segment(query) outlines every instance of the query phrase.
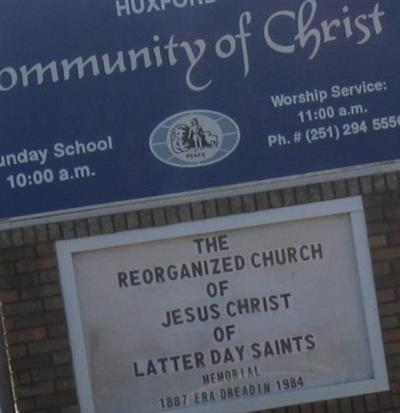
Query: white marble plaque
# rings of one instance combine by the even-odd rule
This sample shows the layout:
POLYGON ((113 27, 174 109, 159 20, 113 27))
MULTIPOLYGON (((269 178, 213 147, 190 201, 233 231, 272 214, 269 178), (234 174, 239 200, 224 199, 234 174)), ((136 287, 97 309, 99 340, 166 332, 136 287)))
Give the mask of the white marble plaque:
POLYGON ((58 250, 82 413, 156 413, 160 412, 221 413, 236 413, 319 400, 379 391, 387 388, 387 379, 365 228, 360 199, 351 199, 231 217, 59 243, 58 250))

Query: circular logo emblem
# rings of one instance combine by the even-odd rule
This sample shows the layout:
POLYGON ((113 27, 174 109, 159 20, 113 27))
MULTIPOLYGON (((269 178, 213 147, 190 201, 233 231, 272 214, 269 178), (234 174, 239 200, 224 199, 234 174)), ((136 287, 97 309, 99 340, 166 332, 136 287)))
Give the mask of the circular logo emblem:
POLYGON ((183 112, 175 115, 161 122, 154 130, 150 138, 150 148, 155 157, 168 165, 185 168, 206 166, 220 161, 227 157, 234 151, 238 144, 240 139, 240 131, 238 126, 230 117, 218 112, 202 110, 183 112))

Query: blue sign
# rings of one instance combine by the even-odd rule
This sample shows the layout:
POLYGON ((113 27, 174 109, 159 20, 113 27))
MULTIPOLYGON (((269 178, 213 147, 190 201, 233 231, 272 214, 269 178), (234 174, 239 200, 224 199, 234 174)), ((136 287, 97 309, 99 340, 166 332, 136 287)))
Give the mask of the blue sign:
POLYGON ((400 159, 400 4, 392 0, 281 0, 271 1, 249 0, 95 0, 63 1, 45 0, 27 1, 0 0, 0 218, 12 218, 124 201, 160 198, 169 195, 271 180, 365 165, 380 164, 400 159))

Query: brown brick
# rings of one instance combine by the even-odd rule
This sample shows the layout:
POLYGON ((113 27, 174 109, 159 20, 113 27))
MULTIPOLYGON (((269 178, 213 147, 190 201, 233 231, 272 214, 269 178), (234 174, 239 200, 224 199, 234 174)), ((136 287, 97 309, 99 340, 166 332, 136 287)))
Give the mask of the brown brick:
POLYGON ((390 204, 392 200, 391 193, 392 192, 387 192, 383 193, 379 193, 365 194, 363 197, 363 203, 365 207, 390 204))
POLYGON ((174 224, 179 222, 178 212, 176 207, 172 206, 166 208, 166 215, 167 223, 170 224, 174 224))
POLYGON ((325 413, 327 412, 326 408, 325 403, 321 402, 318 402, 313 404, 314 409, 314 413, 325 413))
MULTIPOLYGON (((153 226, 153 224, 151 210, 142 210, 144 211, 139 211, 139 217, 140 227, 143 228, 148 228, 153 226)), ((186 208, 190 208, 187 206, 186 204, 186 208)))
POLYGON ((58 366, 54 366, 42 368, 34 369, 31 372, 33 382, 34 381, 48 381, 63 378, 72 378, 73 376, 72 365, 60 365, 58 366))
POLYGON ((400 347, 398 343, 387 343, 385 346, 385 351, 386 355, 390 356, 391 355, 399 355, 400 353, 400 347))
POLYGON ((0 263, 0 277, 9 276, 15 274, 15 267, 14 263, 0 263))
POLYGON ((114 214, 112 217, 115 231, 119 232, 122 231, 126 231, 127 229, 126 217, 124 213, 119 213, 121 214, 114 214))
POLYGON ((382 317, 381 319, 381 323, 382 329, 390 329, 395 328, 400 326, 400 321, 398 317, 394 316, 389 316, 387 317, 382 317))
POLYGON ((14 373, 13 376, 13 383, 15 384, 19 384, 24 385, 32 382, 30 373, 28 372, 25 372, 21 373, 14 373))
MULTIPOLYGON (((180 222, 187 222, 191 220, 191 211, 189 205, 185 204, 183 205, 179 205, 178 208, 178 214, 180 222)), ((148 226, 150 226, 149 224, 148 226)))
POLYGON ((389 377, 390 381, 399 381, 400 379, 400 370, 399 368, 389 369, 389 377))
POLYGON ((299 187, 295 188, 295 194, 297 203, 301 204, 306 203, 307 203, 309 199, 308 194, 307 188, 303 186, 304 187, 299 187))
POLYGON ((47 366, 52 366, 52 359, 51 354, 39 354, 41 355, 28 356, 28 357, 12 360, 11 363, 12 370, 18 372, 30 370, 36 368, 43 368, 47 366))
POLYGON ((399 394, 400 396, 400 381, 398 382, 392 383, 391 388, 391 389, 394 394, 399 394))
POLYGON ((391 173, 389 173, 385 174, 387 185, 388 190, 394 190, 398 189, 399 185, 399 181, 397 176, 395 172, 391 173))
POLYGON ((313 202, 318 202, 322 200, 322 194, 321 189, 319 184, 314 184, 316 185, 310 185, 308 189, 309 189, 309 193, 310 201, 313 202))
POLYGON ((65 221, 67 222, 62 222, 61 227, 62 238, 65 239, 70 239, 74 237, 75 236, 74 225, 73 221, 65 221))
POLYGON ((14 246, 19 246, 24 244, 23 233, 22 229, 20 228, 16 229, 11 230, 11 234, 12 244, 14 246))
POLYGON ((61 239, 61 229, 59 224, 57 223, 52 223, 48 224, 48 230, 49 240, 51 241, 55 241, 61 239))
POLYGON ((269 203, 268 196, 266 192, 260 192, 262 193, 257 193, 255 197, 256 206, 258 210, 263 210, 268 208, 269 207, 269 203))
POLYGON ((327 401, 327 412, 330 413, 339 413, 339 409, 338 402, 335 400, 331 400, 327 401))
POLYGON ((55 339, 51 340, 47 340, 42 342, 37 342, 28 344, 28 347, 30 354, 38 354, 50 352, 54 352, 64 350, 67 348, 68 344, 67 345, 67 340, 63 339, 55 339))
POLYGON ((74 382, 72 378, 64 378, 66 379, 61 379, 56 381, 55 386, 55 390, 58 391, 63 391, 70 390, 74 389, 74 382))
POLYGON ((385 303, 394 301, 396 298, 396 294, 394 290, 382 290, 377 292, 377 296, 379 304, 380 303, 385 303))
MULTIPOLYGON (((284 206, 291 206, 295 204, 296 202, 295 196, 295 192, 293 188, 285 188, 287 189, 283 189, 282 193, 283 201, 284 206)), ((270 205, 266 205, 265 208, 268 208, 269 206, 270 205)))
POLYGON ((37 342, 28 344, 28 349, 30 354, 37 354, 54 352, 62 350, 65 350, 68 346, 67 340, 63 339, 59 339, 55 340, 48 340, 41 342, 37 342))
POLYGON ((58 283, 59 281, 59 274, 57 269, 52 269, 50 270, 41 271, 39 274, 39 276, 40 282, 44 284, 47 283, 58 283))
POLYGON ((373 191, 373 186, 371 177, 362 177, 361 179, 360 177, 361 190, 362 194, 371 194, 373 191))
POLYGON ((380 313, 382 316, 393 315, 399 315, 400 313, 400 302, 395 302, 397 303, 392 303, 384 304, 380 305, 379 309, 380 313))
POLYGON ((68 351, 60 351, 62 352, 53 353, 53 358, 54 364, 58 365, 63 364, 70 364, 72 360, 71 357, 71 353, 68 351))
POLYGON ((33 227, 26 227, 22 228, 24 243, 27 244, 31 244, 35 242, 35 232, 33 227))
POLYGON ((400 243, 400 232, 398 232, 394 233, 388 234, 387 240, 388 238, 388 244, 391 246, 399 245, 400 243))
POLYGON ((353 397, 352 400, 353 412, 356 413, 363 413, 365 412, 365 408, 364 399, 362 396, 357 396, 359 397, 353 397))
POLYGON ((283 206, 283 201, 281 191, 275 190, 277 191, 270 191, 268 195, 269 195, 269 203, 270 207, 274 208, 278 208, 283 206))
POLYGON ((333 183, 329 182, 325 182, 324 184, 323 182, 321 186, 322 190, 323 200, 330 200, 334 198, 334 188, 333 183))
POLYGON ((29 342, 33 341, 37 341, 45 339, 47 335, 46 330, 45 328, 41 327, 36 327, 38 328, 34 328, 8 333, 6 337, 7 337, 7 341, 11 344, 29 342))
POLYGON ((373 263, 373 268, 374 274, 378 276, 382 276, 391 274, 391 264, 388 262, 381 262, 379 263, 373 263))
POLYGON ((300 406, 300 409, 301 413, 313 413, 312 404, 304 404, 300 406))
POLYGON ((68 334, 68 332, 66 324, 56 324, 58 325, 54 325, 48 326, 48 332, 49 338, 55 338, 66 337, 68 334))
POLYGON ((99 218, 95 217, 91 217, 87 219, 87 221, 88 231, 89 235, 97 235, 101 234, 101 228, 99 218))
POLYGON ((391 231, 391 227, 389 223, 387 222, 383 222, 377 221, 379 222, 369 222, 367 226, 368 232, 369 235, 380 234, 385 234, 390 232, 391 231))
POLYGON ((27 275, 17 276, 12 276, 0 278, 0 288, 3 289, 17 289, 38 284, 40 280, 39 276, 36 274, 25 274, 27 275))
POLYGON ((206 218, 212 218, 217 216, 217 209, 216 202, 213 200, 208 200, 204 202, 204 206, 205 214, 206 218))
POLYGON ((379 222, 383 220, 384 215, 383 210, 381 207, 371 207, 365 209, 365 214, 367 222, 369 223, 377 221, 379 222))
POLYGON ((57 266, 57 262, 56 258, 53 254, 52 256, 45 256, 38 258, 29 260, 19 261, 17 264, 17 272, 20 273, 33 272, 53 268, 57 266))
POLYGON ((387 246, 388 244, 387 236, 383 234, 379 234, 379 235, 370 236, 369 238, 369 242, 370 248, 374 249, 378 248, 382 248, 387 246))
POLYGON ((218 215, 221 216, 225 216, 229 214, 230 214, 230 210, 229 201, 226 199, 218 199, 217 201, 217 205, 218 215))
POLYGON ((89 233, 87 225, 87 221, 84 219, 79 219, 81 220, 76 220, 74 221, 75 233, 77 237, 85 237, 89 235, 89 233))
POLYGON ((400 257, 400 245, 399 247, 387 248, 374 250, 371 252, 372 258, 375 261, 379 261, 398 258, 400 257))
POLYGON ((0 248, 7 248, 12 246, 11 234, 10 231, 0 231, 0 248))
POLYGON ((400 396, 396 395, 393 395, 392 399, 393 405, 393 407, 398 408, 393 412, 397 413, 400 413, 400 396))
POLYGON ((31 411, 33 410, 35 406, 35 402, 34 399, 23 399, 17 401, 18 412, 24 413, 25 412, 31 411))
POLYGON ((378 403, 377 396, 374 394, 370 394, 365 396, 366 411, 369 412, 377 412, 378 410, 378 403))
POLYGON ((37 255, 41 256, 44 255, 53 255, 54 257, 55 251, 55 244, 53 243, 38 243, 36 247, 36 251, 37 255))
POLYGON ((334 186, 336 197, 341 198, 342 198, 348 195, 347 194, 346 181, 344 180, 334 181, 334 186))
POLYGON ((396 205, 392 205, 390 206, 386 206, 384 209, 384 214, 387 219, 392 220, 396 220, 400 219, 400 206, 396 205))
POLYGON ((390 392, 385 392, 383 393, 379 393, 378 396, 378 400, 379 408, 383 410, 386 409, 388 409, 392 407, 391 394, 390 392))
POLYGON ((17 301, 19 297, 18 292, 17 290, 2 290, 4 291, 0 291, 0 302, 4 304, 5 303, 9 303, 17 301))
POLYGON ((393 269, 392 273, 397 274, 395 275, 400 275, 400 260, 395 260, 393 263, 393 269))
POLYGON ((382 289, 388 289, 395 288, 397 282, 396 281, 396 276, 392 275, 388 275, 390 276, 378 277, 375 281, 377 288, 382 289))
POLYGON ((20 358, 26 356, 27 352, 27 347, 25 344, 22 344, 18 345, 11 345, 8 347, 8 351, 9 357, 13 359, 18 358, 20 358))
POLYGON ((54 390, 54 383, 52 382, 44 382, 42 383, 32 384, 25 386, 19 386, 16 390, 16 397, 19 398, 23 398, 41 395, 48 394, 52 393, 54 390))
POLYGON ((195 202, 190 204, 193 220, 199 220, 204 219, 205 216, 204 211, 203 204, 200 202, 195 202))
POLYGON ((375 175, 372 177, 373 181, 373 185, 374 191, 378 192, 382 192, 386 191, 387 187, 386 186, 386 180, 384 175, 382 174, 378 174, 380 175, 375 175))
POLYGON ((42 311, 43 307, 42 306, 42 302, 39 300, 33 300, 31 301, 22 301, 15 303, 9 303, 4 305, 3 307, 3 311, 6 316, 10 316, 22 314, 27 313, 38 312, 42 311))
POLYGON ((50 395, 36 397, 36 406, 44 408, 44 407, 61 406, 64 404, 75 404, 77 401, 75 392, 67 392, 63 393, 57 393, 50 395))
POLYGON ((45 297, 60 295, 61 291, 60 290, 60 286, 57 284, 45 284, 43 285, 35 286, 28 288, 25 289, 21 291, 21 299, 29 299, 45 297))
POLYGON ((243 200, 244 212, 248 213, 256 211, 256 205, 255 198, 253 194, 247 194, 243 196, 243 200))
POLYGON ((49 297, 44 299, 44 305, 46 310, 56 310, 64 308, 63 300, 61 296, 55 296, 53 297, 49 297))
POLYGON ((57 323, 57 325, 64 322, 64 313, 61 311, 46 311, 48 312, 26 313, 20 314, 18 317, 8 318, 5 321, 5 325, 8 331, 19 329, 23 329, 31 327, 44 326, 49 326, 49 327, 53 324, 57 323))
POLYGON ((139 227, 139 220, 138 213, 135 211, 129 213, 127 213, 126 216, 127 225, 128 229, 135 229, 139 227))
POLYGON ((154 224, 157 227, 166 225, 166 218, 164 208, 155 208, 157 209, 153 209, 152 212, 154 224))
POLYGON ((74 405, 72 406, 62 407, 61 409, 61 413, 80 413, 80 410, 78 405, 74 405))
POLYGON ((48 236, 47 227, 46 225, 39 225, 34 227, 36 239, 39 242, 45 242, 49 240, 48 236))
POLYGON ((114 231, 111 217, 107 215, 108 216, 102 216, 100 217, 100 221, 102 233, 111 233, 114 231))
POLYGON ((241 213, 243 212, 242 197, 238 196, 234 196, 229 199, 230 203, 230 207, 232 214, 236 214, 241 213))
POLYGON ((346 181, 348 190, 348 194, 349 196, 353 196, 360 195, 361 191, 359 179, 357 178, 351 178, 353 179, 349 179, 346 181))
POLYGON ((394 355, 396 356, 391 356, 387 358, 387 364, 390 369, 399 368, 400 368, 400 355, 394 355))
POLYGON ((0 262, 5 262, 3 263, 15 261, 23 259, 27 259, 32 258, 36 256, 35 248, 32 246, 21 246, 23 247, 18 247, 8 248, 0 250, 0 262))

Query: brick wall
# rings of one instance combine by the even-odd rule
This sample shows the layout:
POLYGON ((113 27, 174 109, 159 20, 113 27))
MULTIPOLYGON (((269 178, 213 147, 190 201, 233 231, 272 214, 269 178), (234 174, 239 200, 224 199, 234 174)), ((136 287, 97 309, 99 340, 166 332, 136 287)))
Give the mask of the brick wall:
POLYGON ((207 218, 340 198, 362 194, 366 212, 369 236, 391 387, 390 392, 310 404, 282 409, 275 409, 273 413, 364 413, 377 412, 400 413, 400 173, 387 174, 262 193, 156 209, 28 227, 0 232, 0 298, 14 394, 19 412, 50 413, 79 413, 75 389, 64 309, 55 252, 55 241, 155 226, 159 226, 207 218))

